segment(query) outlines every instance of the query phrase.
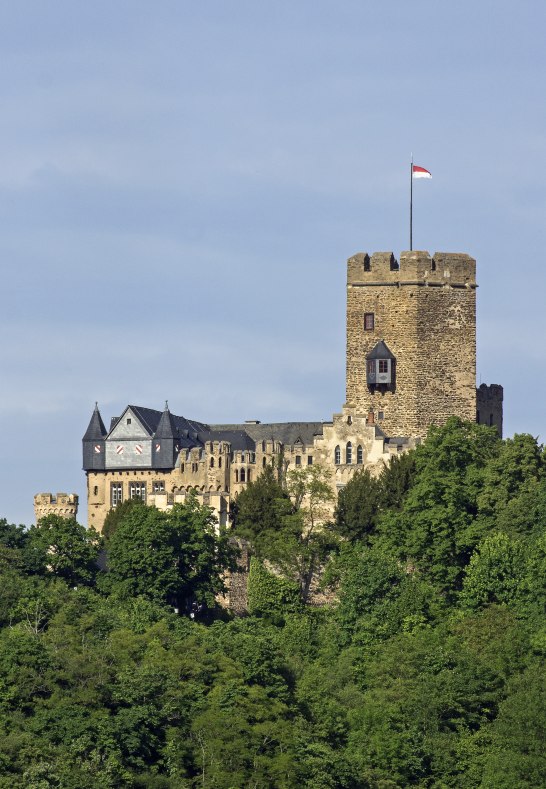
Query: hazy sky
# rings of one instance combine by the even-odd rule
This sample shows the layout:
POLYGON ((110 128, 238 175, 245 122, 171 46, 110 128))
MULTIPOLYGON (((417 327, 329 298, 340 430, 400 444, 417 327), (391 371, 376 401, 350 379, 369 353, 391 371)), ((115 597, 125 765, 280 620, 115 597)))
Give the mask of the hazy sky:
POLYGON ((0 237, 2 265, 0 426, 3 436, 0 514, 12 521, 33 522, 32 496, 39 491, 75 491, 81 495, 81 520, 85 522, 85 481, 81 466, 81 439, 97 399, 106 423, 129 402, 161 409, 166 397, 174 413, 205 421, 327 420, 344 402, 345 260, 355 252, 408 249, 409 156, 433 173, 433 181, 416 181, 414 192, 414 248, 466 252, 478 260, 478 381, 505 385, 505 435, 527 431, 546 439, 545 259, 546 161, 545 67, 546 5, 544 1, 439 3, 296 0, 127 1, 19 0, 0 4, 0 237))

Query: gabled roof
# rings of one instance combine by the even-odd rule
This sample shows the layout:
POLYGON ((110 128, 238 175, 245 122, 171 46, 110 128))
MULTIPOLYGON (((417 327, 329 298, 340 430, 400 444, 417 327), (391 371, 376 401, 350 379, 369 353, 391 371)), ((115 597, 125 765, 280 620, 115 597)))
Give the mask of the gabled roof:
POLYGON ((94 411, 87 429, 82 440, 99 440, 104 439, 107 434, 107 431, 105 427, 98 408, 98 404, 96 402, 94 411))
POLYGON ((323 422, 291 422, 289 423, 275 423, 243 424, 211 425, 210 429, 215 432, 220 431, 239 431, 247 433, 255 442, 266 440, 271 440, 278 441, 286 445, 294 445, 299 438, 307 446, 312 445, 314 437, 323 434, 323 422))
POLYGON ((382 359, 395 359, 395 357, 389 349, 383 340, 380 340, 372 350, 366 357, 367 360, 382 359))

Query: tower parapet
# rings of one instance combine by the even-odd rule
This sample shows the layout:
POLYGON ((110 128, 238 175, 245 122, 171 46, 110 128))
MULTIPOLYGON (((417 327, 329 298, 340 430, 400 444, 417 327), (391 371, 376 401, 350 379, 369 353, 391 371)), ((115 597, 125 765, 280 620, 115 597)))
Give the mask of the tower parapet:
POLYGON ((437 252, 431 257, 427 251, 406 251, 401 253, 399 261, 392 252, 377 252, 370 255, 366 253, 357 253, 347 261, 347 285, 387 286, 420 285, 463 287, 476 287, 476 264, 473 258, 463 253, 455 253, 437 252))

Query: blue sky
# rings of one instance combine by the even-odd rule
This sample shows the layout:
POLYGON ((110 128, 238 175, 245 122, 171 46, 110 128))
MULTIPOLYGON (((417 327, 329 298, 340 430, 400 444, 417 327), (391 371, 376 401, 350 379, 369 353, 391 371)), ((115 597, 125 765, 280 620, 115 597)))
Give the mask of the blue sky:
POLYGON ((546 112, 544 99, 546 12, 545 2, 405 2, 241 1, 101 2, 20 0, 0 5, 0 240, 2 263, 0 373, 0 427, 3 437, 0 513, 12 521, 31 523, 34 492, 70 490, 81 494, 81 520, 85 523, 85 482, 81 466, 81 438, 97 399, 106 422, 129 402, 159 408, 167 397, 173 412, 205 421, 329 419, 344 401, 344 270, 346 258, 358 251, 408 249, 408 155, 433 172, 433 181, 415 182, 414 248, 468 252, 478 260, 478 381, 505 385, 505 431, 546 436, 545 384, 546 112))

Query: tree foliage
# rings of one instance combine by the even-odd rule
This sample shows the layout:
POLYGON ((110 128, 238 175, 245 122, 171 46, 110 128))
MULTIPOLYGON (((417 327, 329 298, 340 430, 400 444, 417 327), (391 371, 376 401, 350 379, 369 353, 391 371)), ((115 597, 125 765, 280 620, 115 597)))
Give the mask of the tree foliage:
POLYGON ((538 788, 546 785, 544 746, 546 727, 546 502, 542 447, 528 435, 501 442, 486 428, 451 420, 405 460, 397 459, 377 478, 376 499, 364 497, 364 510, 375 512, 373 529, 356 504, 348 509, 354 528, 338 541, 325 515, 332 487, 321 471, 294 474, 281 485, 273 473, 239 496, 236 526, 254 545, 249 588, 250 613, 247 617, 210 616, 205 623, 191 619, 182 600, 213 601, 231 554, 208 509, 192 500, 166 514, 138 503, 119 512, 108 542, 110 571, 95 567, 97 582, 85 575, 88 559, 97 548, 96 534, 57 520, 28 530, 0 521, 0 789, 117 789, 121 787, 369 789, 412 786, 469 789, 538 788), (334 546, 336 595, 327 606, 305 605, 302 592, 312 572, 315 579, 334 546))
POLYGON ((116 529, 107 545, 109 571, 107 581, 109 587, 125 597, 142 595, 160 603, 169 603, 178 607, 188 608, 194 602, 214 607, 216 595, 224 591, 223 572, 232 566, 235 556, 225 531, 216 532, 216 524, 211 510, 198 502, 194 495, 183 504, 177 504, 167 513, 141 503, 128 509, 117 524, 116 529))

